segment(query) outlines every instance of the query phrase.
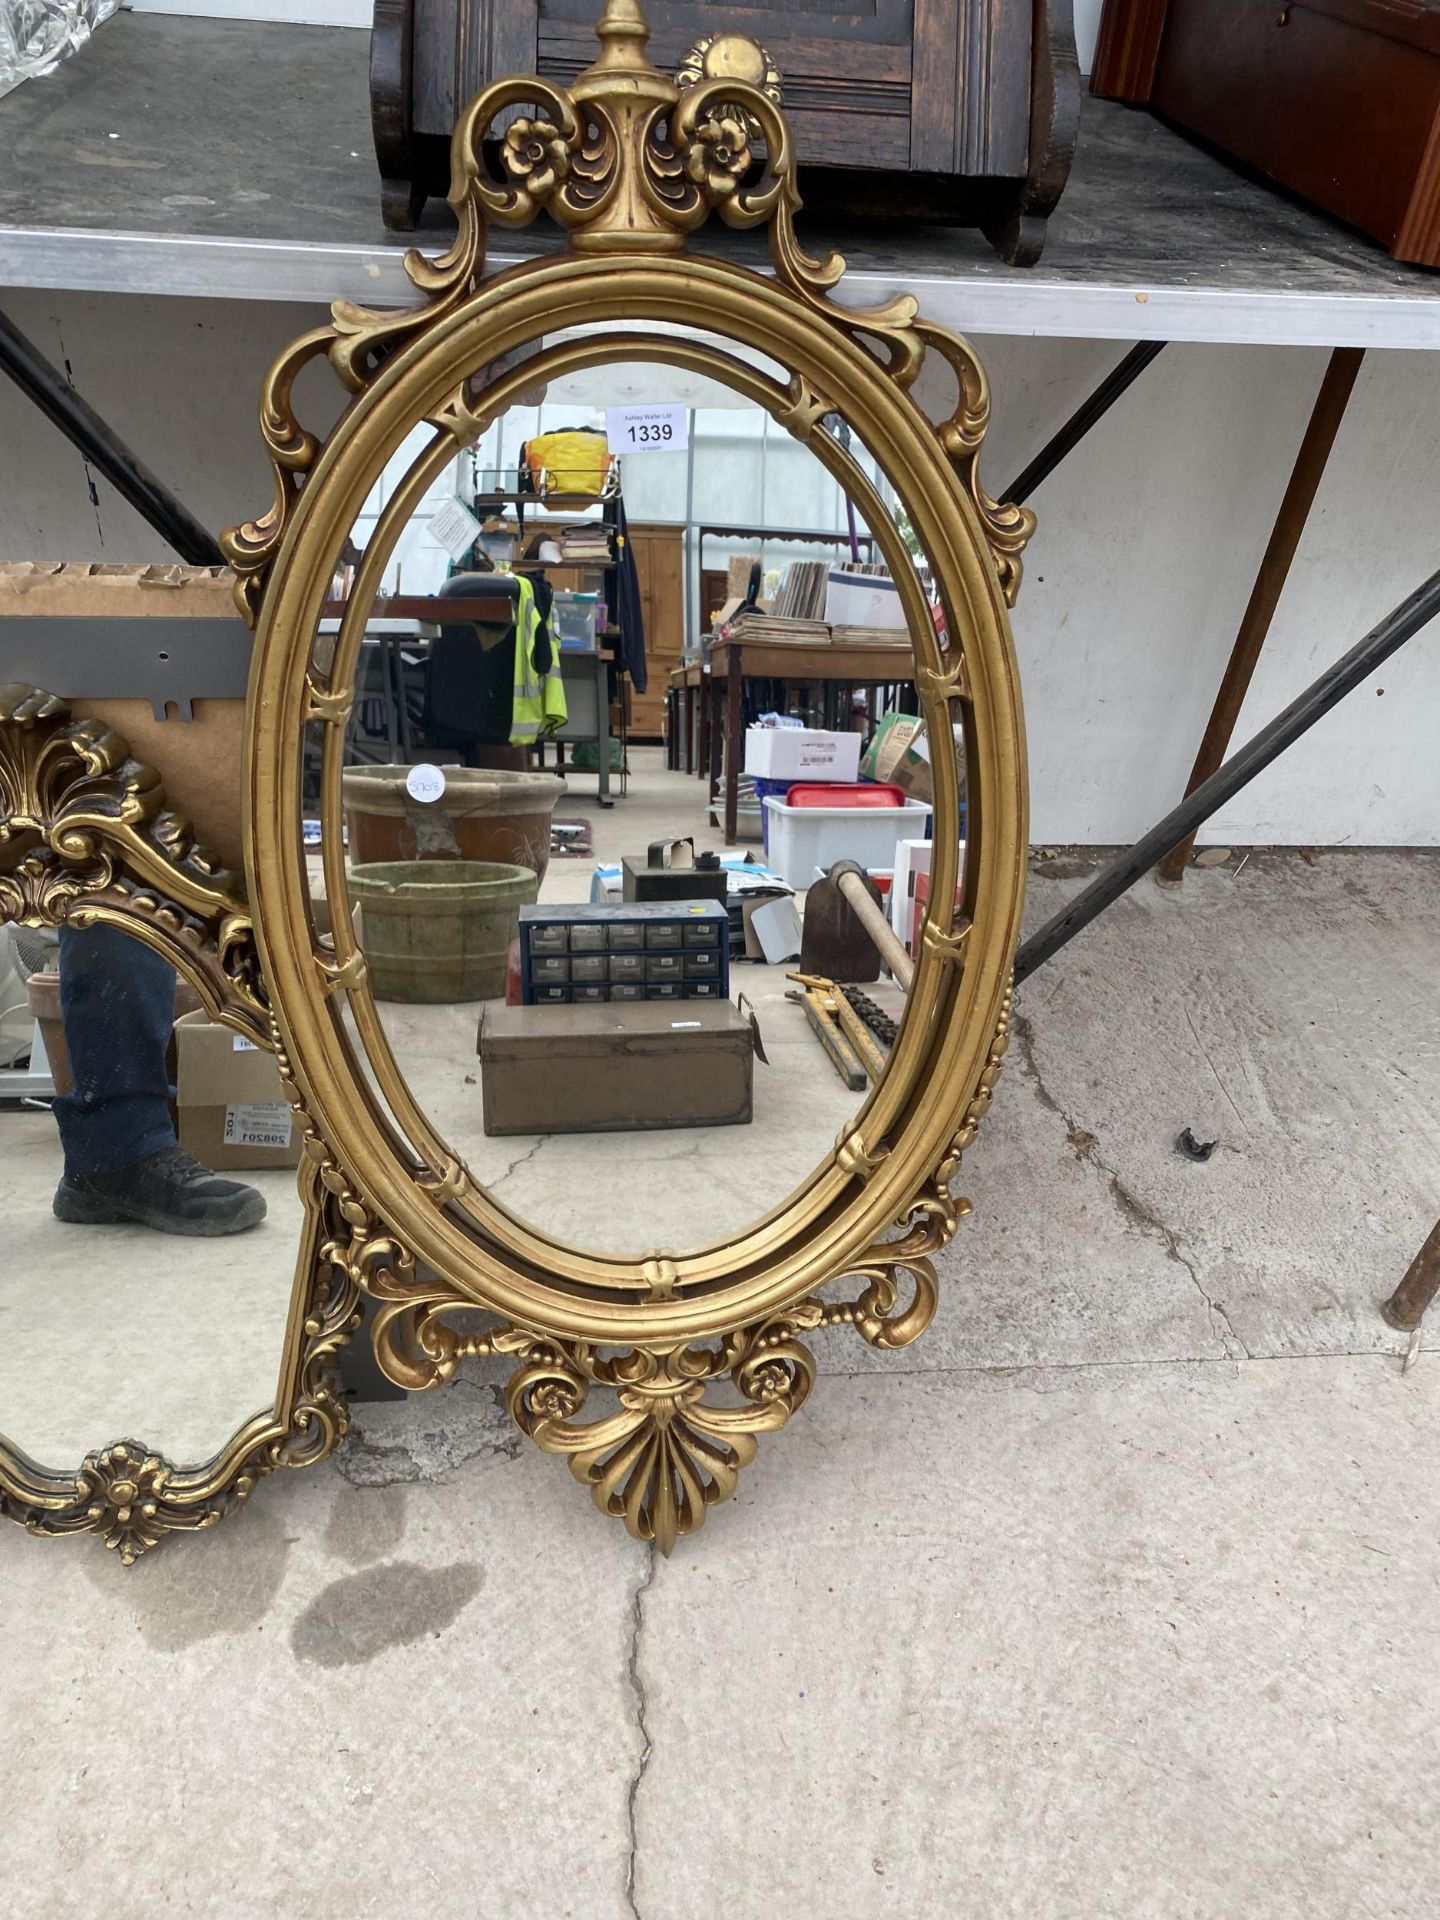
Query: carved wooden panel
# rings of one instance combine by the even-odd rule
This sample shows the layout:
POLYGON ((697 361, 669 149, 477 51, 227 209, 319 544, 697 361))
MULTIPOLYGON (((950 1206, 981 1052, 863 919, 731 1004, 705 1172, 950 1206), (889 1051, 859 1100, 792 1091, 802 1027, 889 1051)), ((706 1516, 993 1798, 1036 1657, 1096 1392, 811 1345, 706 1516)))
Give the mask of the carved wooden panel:
MULTIPOLYGON (((719 33, 742 33, 763 45, 781 75, 788 119, 810 165, 814 203, 850 212, 886 211, 984 226, 1009 258, 1027 261, 1037 255, 1044 220, 1062 188, 1073 147, 1078 85, 1069 0, 752 0, 723 8, 689 0, 651 0, 649 54, 662 71, 676 73, 698 40, 719 33)), ((591 8, 582 0, 378 0, 372 44, 372 95, 389 224, 410 227, 426 194, 443 192, 450 131, 464 102, 499 76, 529 69, 561 85, 571 82, 592 57, 591 8)))

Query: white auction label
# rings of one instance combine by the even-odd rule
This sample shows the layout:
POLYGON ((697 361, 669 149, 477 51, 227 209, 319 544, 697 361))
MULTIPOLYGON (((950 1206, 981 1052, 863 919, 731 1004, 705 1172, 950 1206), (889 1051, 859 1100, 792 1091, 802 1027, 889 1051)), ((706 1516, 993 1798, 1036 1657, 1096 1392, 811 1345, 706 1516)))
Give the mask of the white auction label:
POLYGON ((452 561, 456 561, 473 546, 481 530, 480 522, 458 498, 452 498, 431 517, 428 530, 431 539, 445 551, 452 561))
POLYGON ((439 767, 428 763, 420 763, 411 767, 407 773, 406 788, 411 797, 422 803, 432 803, 442 796, 446 788, 445 775, 439 767))
POLYGON ((255 1043, 240 1035, 235 1035, 233 1039, 232 1050, 237 1053, 243 1052, 260 1051, 255 1043))
POLYGON ((223 1136, 226 1145, 253 1148, 288 1149, 292 1139, 293 1116, 289 1105, 283 1102, 257 1102, 227 1105, 223 1136))
POLYGON ((612 407, 606 409, 606 431, 610 452, 622 454, 648 450, 685 450, 688 446, 689 409, 683 404, 612 407))

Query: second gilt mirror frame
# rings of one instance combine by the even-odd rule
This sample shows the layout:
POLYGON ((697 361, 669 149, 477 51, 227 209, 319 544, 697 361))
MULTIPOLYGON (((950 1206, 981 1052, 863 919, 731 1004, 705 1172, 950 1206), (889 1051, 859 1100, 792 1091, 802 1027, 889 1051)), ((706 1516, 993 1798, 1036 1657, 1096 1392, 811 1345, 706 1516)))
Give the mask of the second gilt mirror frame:
MULTIPOLYGON (((260 1450, 231 1443, 192 1504, 153 1502, 146 1537, 220 1516, 268 1467, 322 1457, 345 1430, 333 1367, 362 1293, 374 1304, 368 1331, 384 1374, 412 1391, 441 1386, 469 1356, 505 1356, 509 1413, 541 1450, 564 1456, 599 1508, 666 1552, 733 1491, 762 1434, 780 1430, 810 1394, 817 1370, 806 1335, 845 1326, 878 1349, 901 1348, 925 1331, 937 1304, 934 1258, 969 1207, 951 1189, 1001 1069, 1024 884, 1026 819, 1023 729, 1008 618, 1034 516, 986 497, 976 470, 990 405, 983 370, 965 342, 921 318, 908 295, 871 310, 834 301, 844 262, 807 258, 793 231, 800 196, 776 77, 753 43, 727 36, 673 82, 652 66, 636 0, 607 0, 596 62, 566 90, 530 76, 497 81, 470 104, 454 132, 451 199, 460 231, 447 253, 405 261, 425 303, 410 311, 368 311, 347 301, 282 355, 265 381, 260 422, 276 478, 271 509, 222 538, 257 643, 248 700, 247 901, 232 901, 223 937, 246 958, 243 1014, 212 910, 187 969, 216 983, 207 1000, 274 1046, 305 1142, 300 1188, 306 1211, 280 1400, 260 1450), (915 653, 914 677, 931 739, 965 728, 969 835, 960 899, 957 836, 940 832, 910 1006, 883 1078, 801 1189, 729 1241, 697 1250, 612 1258, 548 1238, 486 1193, 418 1108, 387 1046, 351 923, 341 833, 341 775, 357 657, 374 594, 406 519, 447 464, 535 384, 620 358, 654 360, 711 375, 762 407, 820 460, 861 509, 900 590, 915 653), (370 538, 335 642, 315 638, 344 543, 388 461, 419 425, 432 430, 370 538), (332 933, 321 931, 301 854, 301 766, 307 734, 321 737, 325 887, 332 933), (891 484, 927 559, 946 622, 936 625, 896 523, 862 470, 822 421, 846 420, 891 484), (713 213, 732 228, 768 228, 772 275, 687 251, 687 236, 713 213), (486 277, 487 231, 528 226, 545 211, 567 232, 566 248, 486 277), (324 358, 353 397, 323 439, 303 428, 291 399, 301 369, 324 358), (949 417, 932 423, 910 392, 929 355, 947 367, 957 394, 949 417), (504 115, 497 176, 487 160, 487 135, 504 115)), ((956 762, 934 756, 935 820, 958 819, 956 762)), ((37 1509, 6 1489, 0 1448, 0 1508, 35 1525, 37 1509)), ((65 1531, 86 1525, 78 1482, 65 1531)), ((113 1502, 87 1524, 114 1534, 113 1502)))

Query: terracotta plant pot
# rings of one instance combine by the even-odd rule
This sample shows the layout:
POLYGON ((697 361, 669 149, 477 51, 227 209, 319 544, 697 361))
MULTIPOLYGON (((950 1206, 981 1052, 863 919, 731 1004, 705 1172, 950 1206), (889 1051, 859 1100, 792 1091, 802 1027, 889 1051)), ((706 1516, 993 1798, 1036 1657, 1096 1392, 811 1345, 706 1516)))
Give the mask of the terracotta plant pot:
POLYGON ((350 862, 361 865, 413 860, 450 859, 524 866, 543 881, 550 857, 550 822, 555 806, 567 790, 563 779, 544 772, 514 772, 484 768, 445 768, 445 791, 435 802, 417 802, 406 789, 407 766, 346 767, 342 778, 350 862))

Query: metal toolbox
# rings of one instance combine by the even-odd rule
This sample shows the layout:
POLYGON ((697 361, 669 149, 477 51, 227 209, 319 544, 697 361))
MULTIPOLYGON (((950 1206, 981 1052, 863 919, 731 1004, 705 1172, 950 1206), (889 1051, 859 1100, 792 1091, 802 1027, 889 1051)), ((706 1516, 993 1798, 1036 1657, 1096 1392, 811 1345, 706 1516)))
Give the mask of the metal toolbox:
POLYGON ((550 1011, 531 1007, 487 1006, 478 1033, 484 1129, 487 1135, 599 1131, 741 1124, 751 1121, 754 1038, 751 1021, 727 1001, 720 1005, 576 1004, 550 1011))

